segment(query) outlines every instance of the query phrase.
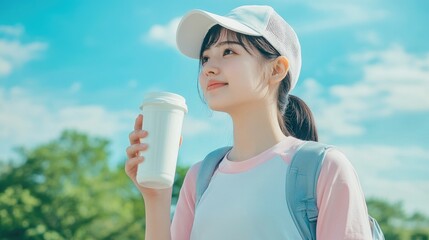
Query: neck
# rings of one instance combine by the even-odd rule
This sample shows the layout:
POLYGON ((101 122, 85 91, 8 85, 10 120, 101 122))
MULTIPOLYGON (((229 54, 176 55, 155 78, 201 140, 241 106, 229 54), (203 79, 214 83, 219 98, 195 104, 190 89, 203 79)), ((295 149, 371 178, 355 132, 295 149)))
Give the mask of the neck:
POLYGON ((286 137, 280 128, 277 118, 276 108, 266 107, 270 105, 262 104, 258 107, 254 102, 252 105, 240 106, 238 110, 230 111, 229 113, 232 119, 233 125, 234 141, 233 148, 227 157, 232 161, 242 161, 250 158, 266 150, 285 139, 286 137))

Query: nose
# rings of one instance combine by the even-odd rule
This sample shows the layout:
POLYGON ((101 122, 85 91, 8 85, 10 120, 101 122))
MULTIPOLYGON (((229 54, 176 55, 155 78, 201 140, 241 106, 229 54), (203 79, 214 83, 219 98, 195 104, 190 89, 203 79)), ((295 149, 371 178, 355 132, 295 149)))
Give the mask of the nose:
POLYGON ((219 67, 214 64, 212 63, 214 62, 206 62, 208 63, 204 64, 203 69, 203 73, 206 77, 219 74, 219 67))

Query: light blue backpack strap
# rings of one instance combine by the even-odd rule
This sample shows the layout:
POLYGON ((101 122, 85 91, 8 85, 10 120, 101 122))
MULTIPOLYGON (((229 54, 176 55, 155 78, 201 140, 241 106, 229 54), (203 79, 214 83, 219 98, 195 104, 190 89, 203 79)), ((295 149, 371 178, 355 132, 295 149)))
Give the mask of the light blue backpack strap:
POLYGON ((316 228, 318 213, 316 192, 317 190, 317 182, 327 149, 331 147, 327 145, 312 141, 308 141, 303 144, 294 155, 292 159, 286 175, 286 199, 288 207, 296 226, 300 232, 302 239, 311 240, 316 239, 316 228))
POLYGON ((217 149, 208 154, 202 162, 197 176, 196 185, 196 196, 195 209, 198 204, 203 194, 207 188, 214 173, 218 166, 220 162, 232 147, 228 146, 229 147, 225 147, 217 149))
POLYGON ((372 232, 372 236, 373 240, 385 240, 384 235, 378 223, 373 217, 369 216, 369 219, 372 232))

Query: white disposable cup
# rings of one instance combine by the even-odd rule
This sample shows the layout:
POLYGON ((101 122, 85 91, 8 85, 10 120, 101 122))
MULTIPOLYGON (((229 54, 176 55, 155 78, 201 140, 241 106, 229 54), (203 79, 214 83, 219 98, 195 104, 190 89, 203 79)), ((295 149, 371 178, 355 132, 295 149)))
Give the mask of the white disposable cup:
POLYGON ((174 182, 175 173, 178 155, 181 134, 184 116, 187 112, 187 108, 185 100, 182 96, 168 92, 154 92, 146 95, 140 108, 144 117, 143 122, 142 129, 148 131, 148 136, 139 140, 143 143, 147 143, 148 147, 145 151, 141 151, 139 154, 144 157, 144 161, 138 165, 136 181, 142 186, 150 188, 161 189, 171 187, 174 182))

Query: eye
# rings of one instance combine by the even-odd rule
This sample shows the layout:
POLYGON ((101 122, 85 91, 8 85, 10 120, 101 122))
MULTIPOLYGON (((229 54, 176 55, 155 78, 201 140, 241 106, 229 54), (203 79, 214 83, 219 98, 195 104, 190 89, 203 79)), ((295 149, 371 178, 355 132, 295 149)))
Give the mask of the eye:
POLYGON ((225 55, 223 56, 232 54, 236 53, 232 50, 228 48, 224 50, 223 55, 225 55))
POLYGON ((202 56, 201 60, 201 64, 204 65, 209 59, 210 58, 206 56, 202 56))

